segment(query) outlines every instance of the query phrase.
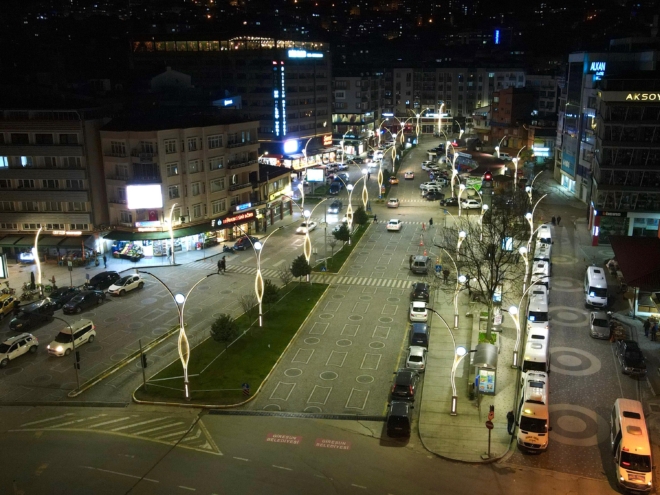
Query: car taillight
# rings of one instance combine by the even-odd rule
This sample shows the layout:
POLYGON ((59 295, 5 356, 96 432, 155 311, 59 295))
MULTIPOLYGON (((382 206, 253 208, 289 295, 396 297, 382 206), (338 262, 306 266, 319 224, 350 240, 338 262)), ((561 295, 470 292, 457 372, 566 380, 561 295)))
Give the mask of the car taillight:
POLYGON ((394 393, 396 387, 394 384, 391 389, 391 393, 394 393))
POLYGON ((411 385, 410 384, 409 389, 410 395, 413 395, 413 386, 411 385))

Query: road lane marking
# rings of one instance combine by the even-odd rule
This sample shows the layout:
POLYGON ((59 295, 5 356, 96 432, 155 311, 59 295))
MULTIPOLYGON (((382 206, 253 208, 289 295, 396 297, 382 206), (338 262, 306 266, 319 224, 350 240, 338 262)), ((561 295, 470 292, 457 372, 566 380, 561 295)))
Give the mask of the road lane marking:
POLYGON ((363 489, 365 489, 366 491, 367 487, 365 486, 355 484, 351 484, 351 486, 363 489))
POLYGON ((232 457, 235 459, 247 462, 249 462, 249 459, 238 457, 232 457))
POLYGON ((196 491, 196 489, 194 488, 183 486, 181 485, 177 486, 182 489, 192 491, 196 491))
POLYGON ((67 422, 56 425, 46 427, 49 429, 53 429, 64 426, 72 424, 80 423, 91 419, 94 419, 102 417, 107 416, 107 414, 103 414, 95 416, 67 422))
POLYGON ((74 415, 74 413, 68 413, 62 415, 45 419, 37 421, 26 423, 21 425, 21 427, 25 427, 33 425, 39 424, 50 421, 74 415))
POLYGON ((174 433, 172 433, 160 436, 155 438, 155 440, 158 440, 170 437, 176 436, 180 436, 186 433, 187 433, 188 430, 185 430, 174 433))
POLYGON ((93 428, 103 426, 105 425, 123 421, 133 418, 131 417, 125 417, 117 419, 108 421, 89 426, 89 428, 93 428))
POLYGON ((164 417, 162 418, 158 418, 141 422, 134 424, 124 426, 112 429, 113 432, 135 427, 140 426, 144 424, 152 423, 157 421, 161 421, 167 419, 171 419, 168 417, 164 417))
POLYGON ((157 480, 142 477, 114 471, 88 466, 80 466, 86 469, 118 475, 151 482, 158 483, 160 482, 157 480))
POLYGON ((278 267, 282 264, 286 262, 286 261, 287 260, 283 259, 278 262, 273 264, 274 267, 278 267))
POLYGON ((276 465, 271 465, 275 468, 281 469, 283 470, 292 471, 292 469, 290 468, 280 466, 276 465))
POLYGON ((181 422, 176 422, 178 423, 170 423, 166 425, 145 430, 138 432, 132 434, 136 435, 141 435, 155 431, 176 426, 182 425, 185 423, 181 422))

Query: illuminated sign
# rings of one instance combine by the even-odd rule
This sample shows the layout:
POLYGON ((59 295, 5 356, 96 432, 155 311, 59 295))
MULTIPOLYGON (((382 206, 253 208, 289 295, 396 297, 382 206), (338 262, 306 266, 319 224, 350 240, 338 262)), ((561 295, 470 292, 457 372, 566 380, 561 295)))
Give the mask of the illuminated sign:
POLYGON ((234 100, 232 99, 226 99, 224 100, 223 101, 223 106, 229 106, 234 104, 234 100))
POLYGON ((606 62, 597 61, 595 62, 591 62, 588 72, 594 75, 592 80, 600 80, 605 74, 606 66, 606 62))
POLYGON ((159 221, 138 221, 140 222, 135 222, 135 226, 139 228, 140 227, 161 227, 161 222, 159 221))
POLYGON ((625 99, 627 101, 660 101, 660 93, 628 93, 625 99))
POLYGON ((385 117, 392 117, 395 115, 392 113, 382 113, 382 116, 385 117))
POLYGON ((251 203, 244 203, 246 204, 237 205, 236 207, 236 211, 241 211, 249 209, 252 205, 251 203))
POLYGON ((294 153, 298 151, 298 140, 296 139, 288 139, 290 140, 286 140, 283 144, 283 152, 289 154, 294 153))
POLYGON ((50 232, 53 234, 51 235, 60 236, 81 236, 83 232, 79 231, 66 231, 57 230, 50 232))
POLYGON ((215 219, 211 221, 211 228, 217 228, 223 225, 227 226, 229 225, 242 223, 255 217, 255 211, 249 211, 243 213, 232 216, 229 216, 223 219, 215 219))
POLYGON ((328 146, 332 145, 332 136, 331 134, 327 134, 323 136, 323 146, 328 146))
POLYGON ((494 44, 498 45, 499 43, 500 45, 500 30, 498 29, 496 30, 495 31, 494 40, 494 44))
POLYGON ((139 233, 140 232, 156 232, 160 230, 154 227, 141 227, 137 229, 139 233))
POLYGON ((292 49, 288 51, 288 58, 323 58, 323 53, 317 52, 309 52, 305 50, 301 49, 292 49))

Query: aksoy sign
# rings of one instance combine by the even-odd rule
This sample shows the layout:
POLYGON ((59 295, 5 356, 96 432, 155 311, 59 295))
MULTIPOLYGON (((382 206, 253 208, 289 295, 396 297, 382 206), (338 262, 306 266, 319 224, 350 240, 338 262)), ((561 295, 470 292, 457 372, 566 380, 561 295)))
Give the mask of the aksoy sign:
POLYGON ((660 101, 660 93, 628 93, 625 99, 627 101, 660 101))

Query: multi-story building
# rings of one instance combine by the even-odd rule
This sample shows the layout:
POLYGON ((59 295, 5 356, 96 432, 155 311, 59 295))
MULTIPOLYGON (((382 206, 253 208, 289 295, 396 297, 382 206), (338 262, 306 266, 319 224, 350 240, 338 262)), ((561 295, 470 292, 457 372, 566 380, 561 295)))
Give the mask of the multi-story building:
POLYGON ((651 40, 624 39, 611 41, 609 51, 601 52, 581 52, 569 54, 569 58, 565 97, 560 113, 561 120, 558 124, 558 132, 561 132, 561 159, 560 166, 555 168, 555 179, 572 194, 588 205, 591 201, 591 193, 593 161, 595 150, 595 132, 594 123, 596 115, 597 82, 606 76, 612 76, 631 71, 650 71, 657 70, 660 51, 648 45, 659 42, 651 40))
POLYGON ((658 225, 660 218, 660 79, 656 73, 640 72, 605 77, 598 83, 595 105, 596 114, 591 124, 595 139, 595 151, 593 155, 593 167, 590 212, 590 223, 593 245, 609 244, 609 235, 659 236, 658 225))
POLYGON ((526 87, 533 91, 534 97, 533 114, 543 117, 546 116, 556 116, 557 112, 557 107, 559 95, 559 82, 557 77, 548 75, 528 75, 526 77, 526 87))
POLYGON ((508 87, 494 92, 491 107, 490 136, 489 141, 498 145, 502 148, 519 149, 527 145, 527 132, 523 125, 530 122, 534 96, 533 92, 525 88, 508 87))
POLYGON ((244 36, 224 40, 210 37, 202 39, 190 35, 171 37, 151 37, 133 41, 131 57, 134 70, 147 76, 150 72, 167 67, 191 76, 193 86, 221 96, 227 94, 241 97, 241 114, 248 119, 260 122, 255 132, 262 145, 262 152, 267 151, 271 154, 293 154, 300 152, 308 139, 316 137, 320 147, 323 142, 323 135, 330 134, 332 113, 332 73, 330 52, 328 43, 286 40, 244 36))
POLYGON ((236 111, 177 112, 177 109, 117 117, 100 130, 103 159, 103 176, 105 180, 111 230, 104 239, 116 241, 114 251, 132 243, 144 256, 166 256, 172 225, 175 251, 197 249, 205 243, 216 243, 260 230, 260 224, 256 221, 267 199, 261 196, 258 185, 259 175, 257 130, 259 122, 242 116, 236 111))
POLYGON ((34 99, 27 102, 4 105, 0 110, 0 246, 7 254, 17 254, 33 246, 36 233, 41 229, 39 248, 46 251, 55 250, 64 254, 67 250, 82 251, 83 244, 90 249, 96 249, 94 233, 109 223, 101 173, 102 165, 98 129, 107 122, 105 109, 75 102, 59 104, 53 100, 38 104, 34 99))

